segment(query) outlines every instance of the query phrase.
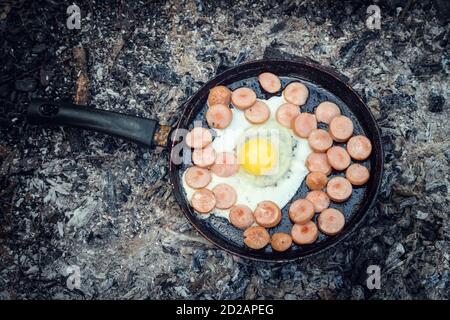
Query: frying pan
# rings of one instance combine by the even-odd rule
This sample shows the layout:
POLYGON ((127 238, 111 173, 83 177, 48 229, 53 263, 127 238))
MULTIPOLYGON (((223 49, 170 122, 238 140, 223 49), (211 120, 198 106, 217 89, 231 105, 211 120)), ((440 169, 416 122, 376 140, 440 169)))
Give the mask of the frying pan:
MULTIPOLYGON (((203 236, 222 249, 241 257, 258 260, 283 262, 316 254, 339 243, 356 229, 362 222, 364 217, 374 203, 378 194, 382 178, 384 157, 379 129, 368 107, 354 90, 342 80, 342 76, 330 69, 308 61, 299 61, 267 59, 241 64, 226 70, 212 79, 185 102, 184 111, 175 127, 160 126, 156 120, 132 116, 104 110, 38 99, 32 101, 28 108, 27 118, 30 124, 45 125, 61 125, 93 130, 117 136, 150 147, 157 145, 166 146, 169 150, 169 174, 175 197, 186 217, 203 236), (200 217, 193 211, 183 189, 181 179, 183 171, 190 165, 174 163, 175 150, 180 148, 175 148, 180 141, 177 137, 178 129, 192 129, 194 121, 200 121, 206 128, 205 116, 207 97, 210 89, 220 84, 228 86, 232 90, 242 86, 251 87, 256 93, 258 98, 268 99, 272 95, 261 90, 256 76, 263 72, 272 72, 280 77, 283 89, 291 81, 301 81, 309 88, 309 97, 307 103, 302 107, 302 111, 313 112, 318 103, 326 100, 334 102, 340 107, 342 114, 351 118, 354 124, 354 134, 364 134, 372 141, 373 149, 371 156, 363 164, 369 168, 371 174, 368 182, 363 187, 355 187, 351 198, 342 204, 331 203, 331 207, 341 210, 347 219, 343 230, 336 236, 326 236, 322 234, 314 244, 299 246, 295 244, 285 252, 272 251, 270 245, 260 250, 252 250, 244 245, 242 231, 235 228, 225 219, 212 215, 207 218, 200 217)), ((289 233, 292 225, 288 218, 287 209, 288 205, 282 209, 283 218, 279 225, 269 230, 271 234, 280 231, 289 233)), ((308 190, 304 181, 293 199, 305 197, 308 190)), ((332 171, 332 177, 344 173, 332 171)), ((319 127, 327 127, 321 123, 319 127)))

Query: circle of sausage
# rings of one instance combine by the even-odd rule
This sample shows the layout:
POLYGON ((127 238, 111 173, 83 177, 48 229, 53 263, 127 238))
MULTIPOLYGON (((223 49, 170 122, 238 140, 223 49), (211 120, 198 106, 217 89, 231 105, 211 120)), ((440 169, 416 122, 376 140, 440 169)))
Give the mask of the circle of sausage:
POLYGON ((270 93, 274 93, 278 92, 281 88, 281 82, 280 80, 275 74, 267 72, 266 72, 259 74, 258 78, 260 85, 265 91, 270 93))
POLYGON ((194 127, 192 130, 187 133, 185 140, 186 140, 186 144, 191 148, 203 148, 208 145, 212 142, 212 136, 211 132, 207 129, 202 127, 194 127))
POLYGON ((221 104, 227 106, 230 104, 231 100, 231 90, 226 87, 227 86, 220 85, 215 87, 214 87, 210 90, 207 101, 207 105, 210 106, 217 104, 221 104))
POLYGON ((246 118, 250 123, 255 124, 260 124, 265 122, 269 119, 270 115, 270 110, 266 103, 265 103, 261 101, 256 101, 251 107, 245 110, 244 114, 246 118))
POLYGON ((307 87, 303 84, 299 82, 293 82, 286 86, 286 87, 283 92, 284 99, 288 102, 298 106, 301 106, 305 104, 308 98, 309 92, 307 87))
POLYGON ((256 94, 252 89, 244 87, 236 89, 232 92, 231 99, 232 104, 237 108, 241 110, 244 110, 252 106, 256 101, 256 94))
POLYGON ((235 205, 230 209, 229 216, 230 221, 232 225, 239 229, 246 229, 253 225, 254 221, 255 222, 252 210, 247 206, 245 205, 235 205))
POLYGON ((270 241, 270 236, 268 232, 264 227, 258 226, 253 226, 246 229, 243 234, 244 238, 244 242, 249 248, 257 250, 264 248, 270 241))
POLYGON ((294 223, 300 224, 304 224, 308 222, 313 217, 315 212, 314 209, 313 203, 306 199, 298 199, 291 204, 288 211, 290 219, 294 223))
POLYGON ((231 109, 228 106, 220 104, 216 104, 209 107, 205 115, 208 125, 213 128, 222 129, 228 127, 231 122, 233 117, 231 109))
POLYGON ((216 200, 214 195, 213 192, 207 189, 203 188, 204 189, 199 189, 194 192, 191 199, 191 204, 195 211, 199 212, 200 213, 208 213, 213 210, 216 204, 216 200))
POLYGON ((234 188, 228 184, 222 183, 221 184, 217 184, 212 190, 216 199, 216 208, 221 209, 227 209, 233 206, 236 202, 237 198, 237 194, 234 188))
POLYGON ((329 132, 333 139, 337 142, 344 142, 346 141, 352 136, 354 127, 352 122, 348 117, 342 115, 338 116, 337 116, 332 119, 329 125, 329 132))
POLYGON ((204 168, 211 166, 215 161, 216 156, 214 148, 210 145, 209 145, 202 149, 194 149, 194 150, 192 154, 192 160, 195 165, 199 167, 204 168))
POLYGON ((285 103, 280 106, 279 107, 276 112, 276 120, 283 126, 288 128, 292 128, 292 123, 295 118, 301 113, 299 107, 296 105, 289 103, 285 103))
POLYGON ((317 213, 321 212, 327 208, 328 208, 330 203, 330 199, 326 193, 320 190, 314 190, 307 193, 306 198, 308 200, 313 204, 315 212, 317 213))
POLYGON ((306 180, 306 184, 310 190, 322 190, 326 185, 328 181, 328 179, 326 175, 322 172, 311 172, 307 175, 306 180))
POLYGON ((361 161, 367 159, 370 155, 372 151, 372 145, 370 141, 367 137, 360 135, 356 136, 353 136, 347 143, 347 150, 350 155, 353 159, 361 161))
POLYGON ((216 175, 220 177, 229 177, 233 175, 239 171, 239 164, 235 153, 231 152, 219 152, 221 153, 216 153, 216 157, 215 162, 211 167, 211 171, 216 175))
POLYGON ((265 201, 258 203, 257 207, 254 212, 254 216, 257 223, 263 227, 270 228, 276 226, 281 220, 281 211, 279 207, 275 203, 271 201, 265 201))
POLYGON ((299 245, 307 244, 311 244, 315 242, 317 240, 318 236, 318 230, 316 224, 312 221, 310 221, 305 224, 294 224, 291 230, 291 235, 294 242, 299 245))
POLYGON ((320 129, 313 129, 310 133, 308 137, 308 142, 310 146, 314 151, 319 152, 325 152, 332 146, 333 142, 333 140, 331 136, 326 130, 320 129))
POLYGON ((317 220, 319 228, 321 232, 327 235, 335 235, 340 232, 343 228, 345 224, 345 218, 343 214, 338 210, 333 208, 329 208, 320 213, 317 220))
POLYGON ((288 234, 280 232, 279 232, 272 234, 271 240, 271 244, 272 248, 276 251, 281 252, 285 251, 291 247, 292 243, 292 237, 288 234))
POLYGON ((318 122, 329 124, 334 117, 341 115, 341 112, 339 108, 335 103, 327 101, 326 101, 319 104, 315 111, 315 114, 318 122))
POLYGON ((203 188, 205 187, 210 183, 211 179, 211 174, 209 170, 202 168, 194 166, 187 168, 185 175, 185 180, 186 184, 192 188, 197 189, 203 188))
POLYGON ((304 112, 305 113, 300 113, 292 122, 292 129, 296 135, 302 138, 307 138, 314 129, 317 129, 317 123, 316 119, 314 115, 310 113, 304 112))
POLYGON ((343 202, 345 201, 351 196, 352 192, 352 185, 346 178, 338 176, 329 180, 326 190, 328 195, 330 199, 336 202, 343 202))
POLYGON ((328 161, 332 168, 339 171, 345 170, 350 164, 351 163, 351 159, 349 155, 345 149, 339 146, 334 146, 329 149, 326 151, 328 161))
POLYGON ((326 153, 319 153, 313 152, 308 155, 308 156, 305 162, 305 165, 310 172, 321 172, 325 174, 325 175, 329 175, 332 171, 332 169, 328 161, 328 159, 326 153))
POLYGON ((356 163, 351 165, 347 168, 345 175, 347 179, 352 185, 356 186, 360 186, 364 184, 369 180, 370 174, 368 169, 364 166, 356 163))

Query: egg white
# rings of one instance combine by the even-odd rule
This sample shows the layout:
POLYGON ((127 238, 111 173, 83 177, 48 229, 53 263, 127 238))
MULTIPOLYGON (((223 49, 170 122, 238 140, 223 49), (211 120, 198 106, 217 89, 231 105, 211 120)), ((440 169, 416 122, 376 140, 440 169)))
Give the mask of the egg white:
MULTIPOLYGON (((250 209, 255 210, 258 203, 264 201, 269 200, 275 203, 281 208, 287 205, 301 185, 305 177, 308 173, 305 163, 306 158, 311 152, 307 139, 300 138, 294 135, 291 129, 289 131, 292 137, 293 145, 290 167, 284 175, 278 179, 276 183, 265 187, 258 186, 249 182, 244 175, 238 174, 225 178, 217 176, 212 173, 211 181, 206 188, 211 190, 218 184, 225 183, 231 186, 236 190, 237 196, 237 204, 242 204, 247 205, 250 209)), ((233 108, 233 120, 227 128, 223 129, 212 129, 216 134, 212 145, 216 152, 235 152, 237 141, 247 129, 256 125, 247 121, 243 111, 233 108)), ((267 100, 258 99, 267 104, 270 110, 270 120, 274 120, 277 124, 275 116, 277 110, 279 106, 286 102, 283 97, 274 96, 267 100)), ((184 178, 185 172, 183 172, 182 183, 187 199, 191 199, 195 190, 187 185, 184 178)), ((210 214, 220 216, 228 219, 229 209, 225 210, 215 209, 210 214)), ((202 217, 207 217, 208 215, 201 214, 202 217)))

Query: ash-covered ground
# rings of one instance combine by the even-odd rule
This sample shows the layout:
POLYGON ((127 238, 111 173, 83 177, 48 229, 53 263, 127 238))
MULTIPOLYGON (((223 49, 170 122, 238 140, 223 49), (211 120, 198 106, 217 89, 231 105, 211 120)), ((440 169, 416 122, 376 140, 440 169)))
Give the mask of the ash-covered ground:
POLYGON ((449 103, 449 6, 447 1, 389 1, 378 3, 381 9, 381 30, 369 30, 365 23, 368 3, 361 1, 348 4, 338 1, 202 1, 194 0, 163 2, 126 1, 75 1, 81 9, 81 30, 69 30, 66 25, 68 1, 3 1, 0 6, 0 299, 159 299, 163 298, 216 299, 260 299, 355 299, 416 298, 449 299, 450 274, 449 177, 450 146, 449 103), (315 257, 286 264, 269 264, 238 259, 214 247, 192 229, 176 203, 168 179, 166 150, 153 151, 104 135, 73 129, 44 129, 26 124, 24 112, 31 96, 74 101, 77 73, 72 49, 80 44, 86 49, 89 103, 106 109, 159 119, 162 124, 174 125, 178 119, 183 102, 198 88, 219 71, 244 61, 275 56, 310 58, 340 71, 368 103, 382 130, 386 160, 384 181, 378 202, 360 229, 343 243, 315 257), (381 266, 381 290, 370 290, 366 287, 367 267, 373 264, 381 266), (78 267, 80 272, 80 287, 71 285, 78 267))

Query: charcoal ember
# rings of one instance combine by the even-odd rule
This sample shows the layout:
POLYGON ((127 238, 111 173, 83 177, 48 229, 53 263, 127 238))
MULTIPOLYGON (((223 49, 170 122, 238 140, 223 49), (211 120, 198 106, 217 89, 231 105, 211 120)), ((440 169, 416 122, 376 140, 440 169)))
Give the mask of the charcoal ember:
POLYGON ((22 92, 31 92, 35 90, 37 85, 37 81, 34 79, 30 78, 26 78, 24 79, 16 80, 14 84, 15 85, 15 89, 22 92))
POLYGON ((145 64, 141 66, 140 71, 141 72, 152 79, 159 82, 164 83, 171 85, 175 85, 180 82, 180 78, 169 66, 161 64, 155 63, 157 64, 145 64))
POLYGON ((428 102, 429 100, 429 104, 428 109, 430 112, 439 113, 443 111, 445 102, 445 98, 441 95, 435 94, 437 93, 432 92, 429 97, 428 102))

